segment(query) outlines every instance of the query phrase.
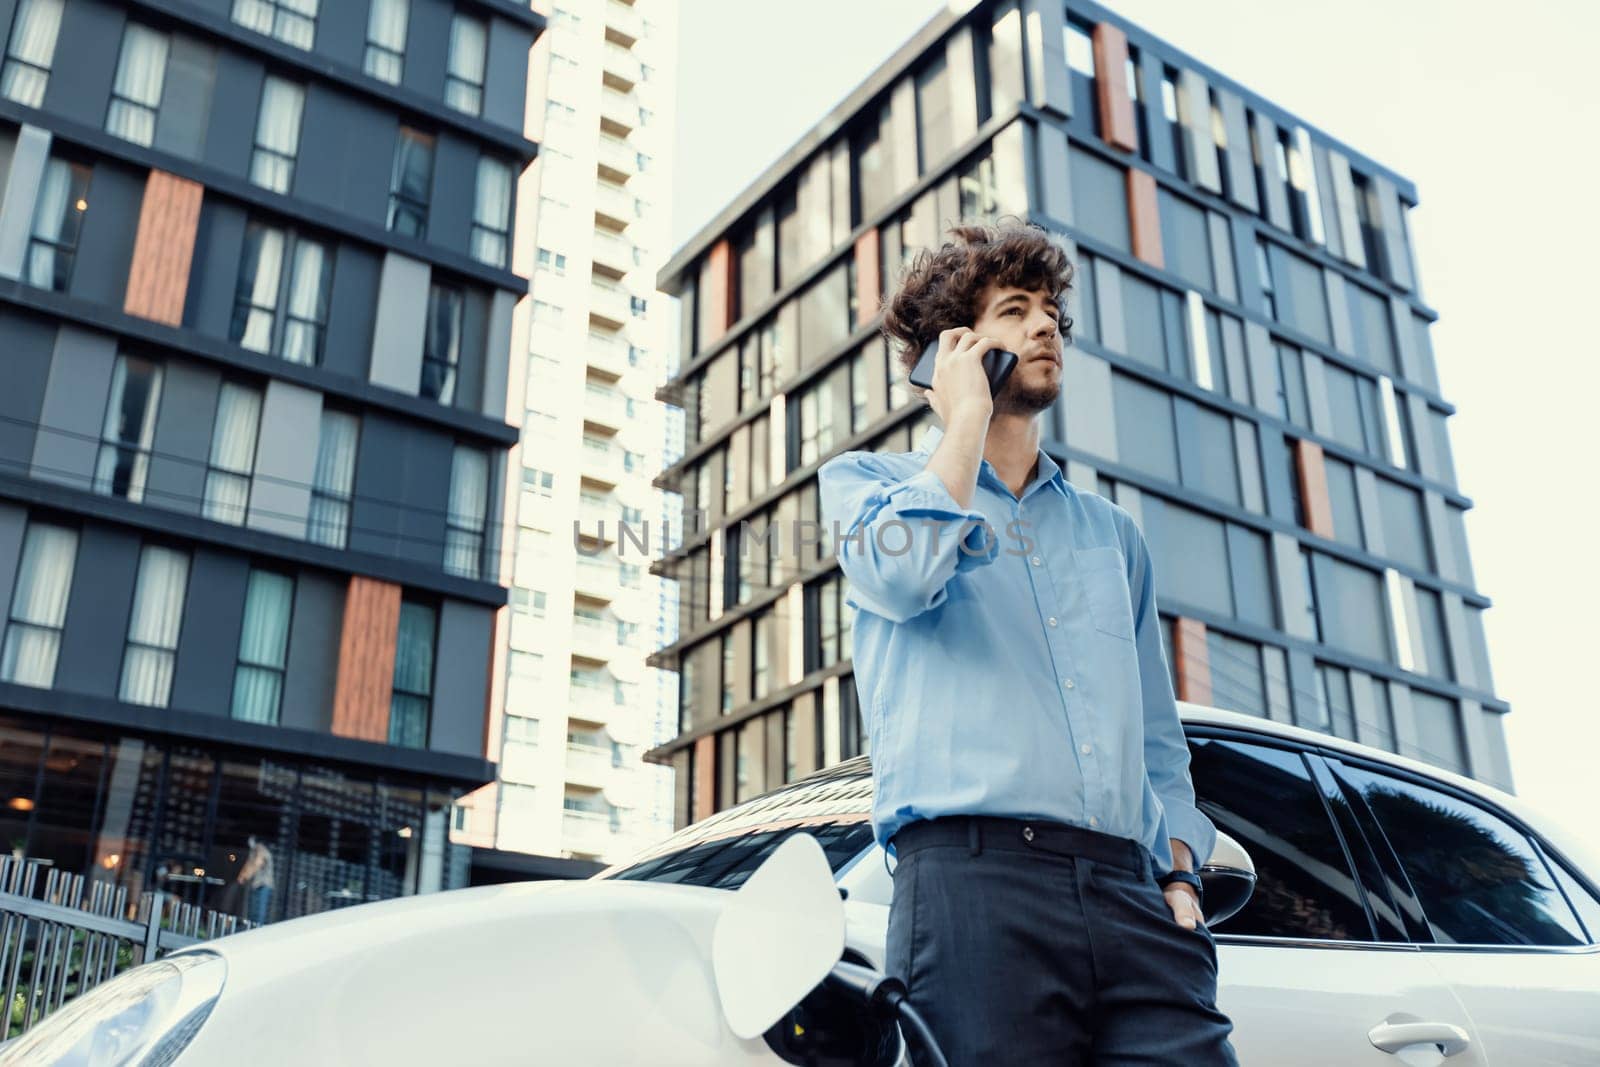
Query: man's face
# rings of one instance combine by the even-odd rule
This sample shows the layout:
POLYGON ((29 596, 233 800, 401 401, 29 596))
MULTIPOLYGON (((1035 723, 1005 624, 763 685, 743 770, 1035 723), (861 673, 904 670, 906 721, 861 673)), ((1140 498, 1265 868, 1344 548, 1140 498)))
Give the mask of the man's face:
POLYGON ((975 332, 999 342, 1002 347, 1018 355, 1018 365, 996 398, 996 412, 1032 414, 1048 409, 1060 395, 1062 380, 1062 344, 1056 306, 1047 293, 1014 287, 989 286, 977 302, 981 312, 973 327, 975 332))

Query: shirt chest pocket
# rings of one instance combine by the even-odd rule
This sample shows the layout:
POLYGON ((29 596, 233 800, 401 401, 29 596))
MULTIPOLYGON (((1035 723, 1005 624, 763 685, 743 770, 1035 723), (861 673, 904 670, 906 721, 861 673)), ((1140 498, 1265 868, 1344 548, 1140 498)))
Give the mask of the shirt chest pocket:
POLYGON ((1093 626, 1101 632, 1129 641, 1134 639, 1133 619, 1124 558, 1119 550, 1113 547, 1078 549, 1076 556, 1079 577, 1093 626))

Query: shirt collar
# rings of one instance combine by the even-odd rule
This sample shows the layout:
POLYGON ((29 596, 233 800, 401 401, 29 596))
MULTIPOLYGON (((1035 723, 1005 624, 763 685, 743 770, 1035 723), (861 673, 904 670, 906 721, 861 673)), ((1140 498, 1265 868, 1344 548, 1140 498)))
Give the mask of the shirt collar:
MULTIPOLYGON (((1034 480, 1024 489, 1022 500, 1046 483, 1053 485, 1064 497, 1069 495, 1070 487, 1061 468, 1049 454, 1040 448, 1038 455, 1038 468, 1034 480)), ((918 449, 918 453, 930 455, 936 448, 943 435, 942 427, 935 425, 926 429, 918 449)), ((1010 491, 999 479, 988 460, 983 460, 980 469, 980 482, 985 474, 1009 495, 1010 491)))

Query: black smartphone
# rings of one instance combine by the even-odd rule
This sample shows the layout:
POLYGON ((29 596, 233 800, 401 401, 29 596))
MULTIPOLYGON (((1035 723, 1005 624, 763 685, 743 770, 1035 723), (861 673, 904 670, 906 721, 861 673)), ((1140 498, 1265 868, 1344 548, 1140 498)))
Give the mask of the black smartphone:
MULTIPOLYGON (((1017 355, 1007 350, 993 349, 983 354, 984 369, 989 382, 992 397, 997 395, 1017 365, 1018 359, 1017 355)), ((909 383, 924 389, 931 389, 939 342, 935 339, 926 346, 909 375, 909 383)))

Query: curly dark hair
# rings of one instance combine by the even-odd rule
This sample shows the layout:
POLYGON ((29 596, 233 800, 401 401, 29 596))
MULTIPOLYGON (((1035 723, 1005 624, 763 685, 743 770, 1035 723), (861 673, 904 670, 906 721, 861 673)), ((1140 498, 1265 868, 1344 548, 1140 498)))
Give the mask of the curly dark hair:
POLYGON ((922 249, 902 275, 884 313, 881 329, 902 367, 909 373, 923 349, 945 329, 972 325, 980 315, 979 300, 987 288, 995 285, 1048 293, 1057 306, 1063 345, 1070 344, 1073 321, 1066 313, 1066 300, 1076 270, 1064 251, 1041 226, 1006 215, 993 225, 961 224, 946 231, 954 239, 935 249, 922 249))

